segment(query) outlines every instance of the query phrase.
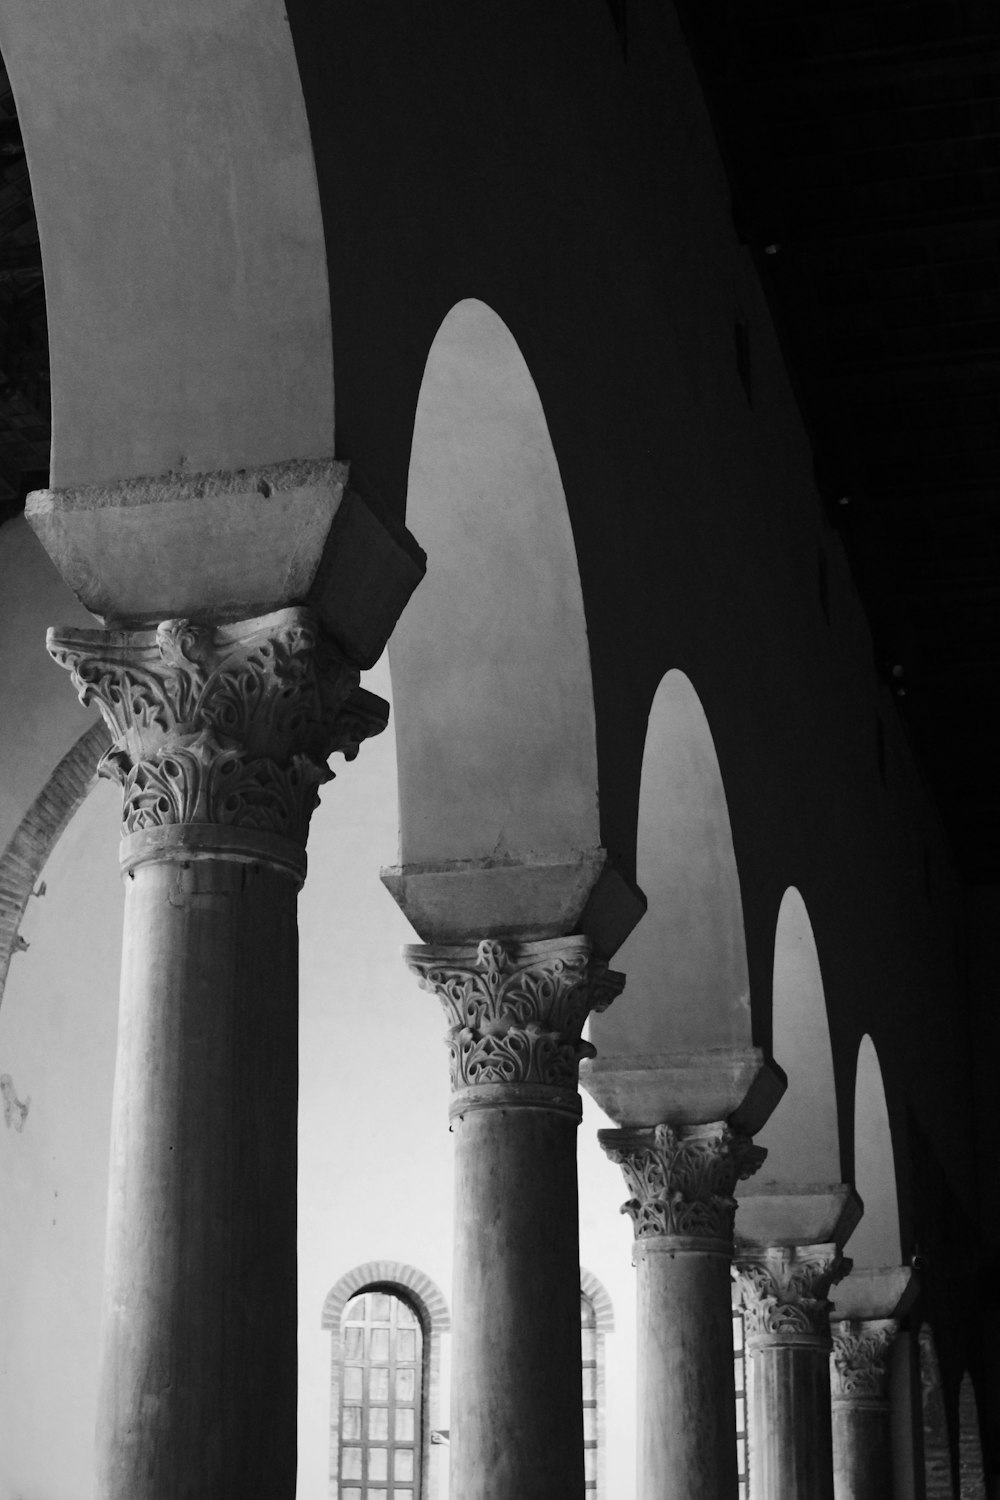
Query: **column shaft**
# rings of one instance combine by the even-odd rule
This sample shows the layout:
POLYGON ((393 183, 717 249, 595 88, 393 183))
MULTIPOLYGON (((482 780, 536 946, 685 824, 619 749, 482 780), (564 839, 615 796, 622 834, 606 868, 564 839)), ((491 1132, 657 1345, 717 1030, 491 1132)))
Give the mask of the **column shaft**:
POLYGON ((833 1500, 833 1468, 828 1348, 776 1343, 751 1347, 753 1396, 750 1413, 751 1490, 755 1500, 833 1500))
POLYGON ((384 726, 387 707, 358 688, 358 670, 325 639, 312 612, 298 606, 230 624, 201 624, 177 617, 149 630, 49 632, 49 651, 71 673, 83 701, 97 701, 115 737, 99 769, 123 786, 123 860, 127 889, 109 1207, 98 1442, 98 1500, 207 1500, 207 1496, 294 1500, 296 1472, 296 1321, 297 891, 304 874, 306 832, 332 749, 354 755, 361 740, 384 726))
POLYGON ((881 1409, 844 1403, 835 1403, 832 1412, 835 1500, 885 1500, 893 1495, 893 1473, 888 1405, 881 1409))
POLYGON ((470 1110, 456 1117, 455 1242, 451 1492, 465 1500, 579 1500, 583 1490, 583 1458, 576 1123, 569 1115, 531 1108, 470 1110))
POLYGON ((694 1125, 635 1127, 599 1131, 599 1140, 609 1157, 620 1165, 632 1195, 623 1207, 635 1225, 638 1309, 639 1500, 735 1500, 738 1490, 730 1271, 736 1182, 757 1170, 766 1153, 722 1121, 694 1125))
POLYGON ((735 1270, 742 1297, 747 1350, 750 1358, 750 1490, 754 1500, 834 1500, 831 1407, 829 1288, 849 1273, 851 1262, 841 1255, 836 1242, 817 1245, 741 1246, 735 1270))
POLYGON ((735 1402, 729 1259, 720 1254, 672 1250, 661 1241, 649 1240, 636 1243, 638 1322, 639 1500, 734 1500, 738 1487, 734 1419, 735 1402))
POLYGON ((892 1439, 888 1391, 889 1361, 898 1326, 894 1318, 864 1319, 846 1318, 832 1322, 833 1349, 830 1364, 831 1373, 835 1500, 880 1500, 893 1494, 892 1439))
POLYGON ((100 1500, 172 1500, 220 1493, 294 1500, 296 1469, 296 1214, 297 994, 296 883, 287 875, 258 864, 213 858, 140 864, 127 882, 118 1056, 114 1108, 98 1447, 100 1500))
POLYGON ((624 980, 592 960, 587 939, 567 937, 526 942, 490 939, 464 947, 411 946, 403 950, 409 967, 445 1007, 453 1096, 450 1112, 456 1141, 451 1493, 458 1500, 581 1500, 584 1486, 581 1356, 580 1285, 576 1135, 581 1113, 577 1084, 579 1058, 593 1050, 579 1039, 589 1009, 609 1004, 624 980))

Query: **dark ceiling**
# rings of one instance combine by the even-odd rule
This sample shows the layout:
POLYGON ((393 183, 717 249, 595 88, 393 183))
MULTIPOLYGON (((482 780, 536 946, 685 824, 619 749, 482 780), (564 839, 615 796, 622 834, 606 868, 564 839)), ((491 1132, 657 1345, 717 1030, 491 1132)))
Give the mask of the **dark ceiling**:
POLYGON ((946 823, 960 868, 968 881, 1000 881, 1000 268, 1000 0, 680 0, 679 7, 730 172, 737 231, 757 256, 814 445, 820 489, 843 536, 873 628, 877 668, 895 690, 899 712, 946 823))
MULTIPOLYGON (((1000 0, 677 0, 730 173, 737 231, 756 254, 814 445, 819 485, 847 548, 873 627, 877 668, 894 689, 900 713, 949 831, 960 867, 967 880, 1000 880, 1000 545, 1000 0)), ((27 172, 9 85, 0 66, 0 520, 21 508, 26 492, 47 482, 49 391, 43 282, 27 172)), ((612 0, 617 21, 627 38, 625 0, 612 0)))

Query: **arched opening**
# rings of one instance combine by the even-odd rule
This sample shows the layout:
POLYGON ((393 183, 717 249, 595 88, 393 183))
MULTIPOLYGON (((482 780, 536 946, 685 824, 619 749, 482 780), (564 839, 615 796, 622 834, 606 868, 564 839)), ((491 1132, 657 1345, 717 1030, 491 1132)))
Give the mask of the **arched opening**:
POLYGON ((605 1338, 614 1328, 614 1316, 611 1301, 606 1289, 594 1274, 581 1267, 581 1296, 580 1300, 584 1452, 584 1492, 592 1500, 603 1500, 607 1493, 606 1477, 605 1338))
POLYGON ((621 1066, 709 1050, 748 1048, 752 1042, 748 976, 739 881, 724 787, 709 725, 699 697, 686 674, 674 668, 662 678, 651 705, 642 766, 637 844, 637 880, 647 899, 647 913, 620 950, 616 962, 628 976, 628 1002, 594 1018, 591 1034, 603 1063, 621 1066))
POLYGON ((52 484, 66 486, 172 471, 196 473, 333 452, 333 390, 328 278, 319 198, 302 93, 287 21, 282 7, 179 3, 166 10, 149 0, 137 0, 125 16, 99 4, 58 0, 44 15, 31 7, 6 8, 0 34, 27 152, 45 270, 52 386, 52 484))
MULTIPOLYGON (((535 385, 516 343, 501 319, 481 302, 467 299, 450 310, 431 347, 417 405, 409 477, 407 523, 428 553, 428 573, 401 620, 390 648, 399 770, 400 861, 407 884, 406 910, 414 911, 415 873, 478 869, 484 876, 472 913, 464 910, 449 887, 450 920, 486 932, 503 902, 524 900, 524 879, 503 883, 504 869, 535 868, 530 911, 507 913, 507 930, 540 937, 549 901, 581 907, 600 861, 594 709, 586 628, 574 543, 560 473, 535 385)), ((437 932, 438 912, 410 917, 427 940, 437 932)))
POLYGON ((889 1115, 878 1057, 871 1036, 865 1035, 859 1047, 856 1077, 854 1115, 855 1185, 865 1207, 864 1215, 852 1237, 850 1251, 855 1270, 898 1266, 901 1258, 898 1203, 895 1166, 889 1115))
POLYGON ((841 1171, 834 1069, 822 974, 811 922, 803 899, 795 887, 789 887, 782 898, 776 926, 773 981, 773 1053, 788 1077, 787 1092, 757 1138, 769 1153, 761 1171, 741 1188, 741 1197, 773 1192, 775 1186, 796 1189, 841 1183, 841 1171))
POLYGON ((411 1266, 387 1261, 365 1263, 342 1276, 325 1298, 321 1325, 331 1333, 330 1492, 346 1500, 430 1500, 440 1490, 431 1460, 432 1449, 443 1435, 438 1423, 441 1338, 451 1325, 442 1292, 427 1275, 411 1266))

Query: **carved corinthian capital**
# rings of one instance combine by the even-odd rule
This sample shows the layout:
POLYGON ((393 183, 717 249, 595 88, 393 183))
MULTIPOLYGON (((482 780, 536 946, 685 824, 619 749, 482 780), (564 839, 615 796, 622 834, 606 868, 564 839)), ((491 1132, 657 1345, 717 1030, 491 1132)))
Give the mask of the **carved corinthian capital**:
POLYGON ((852 1262, 842 1255, 835 1243, 811 1246, 771 1246, 759 1249, 741 1248, 732 1272, 740 1290, 748 1347, 771 1343, 805 1343, 830 1348, 830 1303, 826 1296, 829 1289, 849 1273, 852 1262))
POLYGON ((881 1410, 888 1410, 888 1378, 889 1356, 899 1326, 894 1319, 862 1320, 844 1320, 831 1324, 833 1346, 831 1356, 831 1393, 835 1402, 881 1410))
POLYGON ((610 1159, 621 1167, 631 1196, 621 1208, 632 1217, 636 1241, 668 1239, 678 1248, 711 1250, 732 1255, 736 1184, 758 1170, 767 1152, 723 1122, 689 1126, 657 1125, 653 1127, 600 1131, 597 1138, 610 1159))
POLYGON ((99 765, 100 774, 119 781, 123 789, 123 833, 126 837, 177 826, 222 825, 304 844, 319 785, 332 777, 325 760, 336 749, 353 759, 362 740, 385 727, 388 706, 358 686, 358 671, 322 635, 310 610, 298 606, 234 624, 199 625, 184 619, 165 620, 154 630, 49 630, 48 653, 71 674, 82 703, 97 703, 115 738, 99 765))
POLYGON ((577 1085, 579 1060, 595 1051, 580 1036, 590 1010, 606 1008, 624 985, 624 978, 591 958, 589 941, 581 936, 521 943, 487 938, 474 947, 428 947, 416 944, 404 948, 404 959, 423 989, 435 993, 442 1003, 449 1026, 446 1039, 449 1049, 452 1088, 457 1095, 451 1113, 486 1104, 534 1103, 579 1112, 577 1085))

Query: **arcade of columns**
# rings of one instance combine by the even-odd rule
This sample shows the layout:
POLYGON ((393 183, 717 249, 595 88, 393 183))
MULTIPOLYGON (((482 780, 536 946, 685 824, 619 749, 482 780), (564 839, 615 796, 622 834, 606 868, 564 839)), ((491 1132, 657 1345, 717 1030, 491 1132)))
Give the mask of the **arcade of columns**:
MULTIPOLYGON (((83 702, 98 704, 115 737, 100 769, 123 786, 121 863, 126 889, 98 1439, 100 1500, 175 1500, 179 1495, 242 1494, 294 1500, 296 1479, 296 1248, 297 892, 305 876, 307 826, 333 750, 350 757, 387 723, 387 705, 359 687, 359 671, 375 662, 421 572, 420 551, 349 492, 346 465, 328 462, 32 496, 27 515, 56 564, 105 629, 50 631, 49 653, 68 670, 83 702), (282 514, 285 543, 260 556, 261 501, 282 514), (225 529, 210 533, 213 506, 225 508, 225 529)), ((600 1140, 626 1180, 639 1286, 639 1500, 736 1500, 731 1276, 742 1298, 752 1370, 751 1443, 754 1500, 882 1500, 890 1493, 887 1366, 908 1272, 853 1275, 841 1249, 860 1212, 846 1187, 744 1198, 734 1245, 735 1186, 758 1170, 766 1153, 751 1142, 780 1096, 781 1082, 759 1052, 714 1079, 711 1058, 670 1078, 668 1118, 632 1118, 626 1077, 609 1088, 597 1069, 584 1081, 618 1125, 600 1140), (840 1282, 835 1322, 827 1293, 840 1282)), ((386 882, 428 943, 406 949, 406 964, 446 1010, 456 1145, 452 1494, 456 1500, 578 1500, 583 1491, 575 1135, 581 1115, 578 1064, 595 1050, 580 1038, 589 1013, 609 1006, 624 984, 579 933, 600 894, 598 867, 539 883, 528 867, 484 901, 452 871, 437 919, 401 871, 386 882)))

